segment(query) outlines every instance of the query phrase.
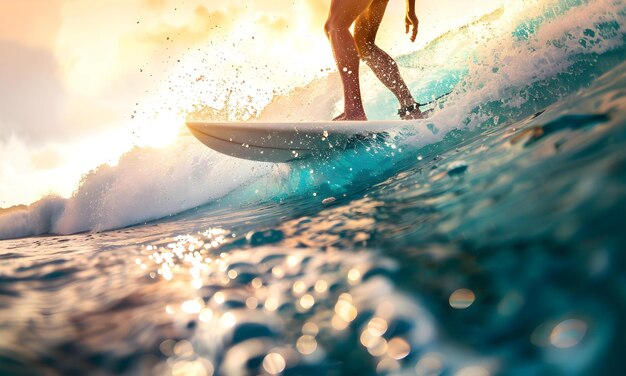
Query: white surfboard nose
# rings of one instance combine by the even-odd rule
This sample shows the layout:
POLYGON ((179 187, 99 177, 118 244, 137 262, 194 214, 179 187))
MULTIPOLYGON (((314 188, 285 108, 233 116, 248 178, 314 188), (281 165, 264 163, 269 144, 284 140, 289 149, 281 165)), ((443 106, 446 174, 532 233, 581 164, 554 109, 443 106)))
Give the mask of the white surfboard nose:
POLYGON ((278 163, 291 161, 309 156, 310 152, 307 150, 293 150, 281 148, 265 147, 252 144, 252 145, 241 142, 230 141, 233 138, 225 139, 214 136, 210 133, 205 132, 203 128, 196 125, 192 125, 188 124, 188 127, 194 136, 205 145, 214 150, 226 155, 242 159, 264 162, 271 162, 278 163))
POLYGON ((308 157, 312 155, 327 155, 334 152, 343 150, 349 145, 351 140, 378 133, 409 124, 408 122, 398 121, 368 122, 364 121, 346 122, 308 122, 296 123, 278 122, 274 123, 266 122, 237 122, 239 123, 194 121, 187 123, 188 128, 197 139, 207 146, 221 153, 231 156, 244 159, 269 162, 287 162, 308 157))

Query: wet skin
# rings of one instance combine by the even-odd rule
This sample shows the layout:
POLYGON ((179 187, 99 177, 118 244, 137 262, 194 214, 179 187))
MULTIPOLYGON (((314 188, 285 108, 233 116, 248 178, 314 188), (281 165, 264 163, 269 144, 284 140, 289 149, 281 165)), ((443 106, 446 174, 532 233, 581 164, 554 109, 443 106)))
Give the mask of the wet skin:
MULTIPOLYGON (((330 43, 342 81, 344 96, 344 112, 332 120, 367 120, 363 105, 360 91, 359 74, 359 64, 362 59, 372 70, 380 81, 397 97, 401 108, 405 108, 416 102, 401 76, 396 62, 384 51, 375 44, 376 35, 388 4, 388 0, 332 0, 328 18, 325 25, 325 31, 330 43), (349 28, 354 23, 354 35, 351 34, 349 28)), ((405 19, 406 33, 411 32, 410 37, 412 42, 416 40, 419 22, 415 13, 415 0, 407 0, 407 9, 405 19)), ((415 119, 423 117, 421 112, 417 109, 406 114, 402 119, 415 119)))

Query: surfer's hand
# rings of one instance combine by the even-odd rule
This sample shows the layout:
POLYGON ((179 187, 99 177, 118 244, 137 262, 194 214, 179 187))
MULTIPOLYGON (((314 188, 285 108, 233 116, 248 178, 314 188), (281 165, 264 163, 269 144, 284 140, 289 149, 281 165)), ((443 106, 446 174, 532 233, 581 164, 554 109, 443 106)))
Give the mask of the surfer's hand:
POLYGON ((416 40, 417 32, 418 34, 418 29, 419 21, 415 13, 416 12, 412 12, 408 11, 405 18, 406 33, 408 34, 412 27, 411 37, 410 38, 412 43, 416 40))

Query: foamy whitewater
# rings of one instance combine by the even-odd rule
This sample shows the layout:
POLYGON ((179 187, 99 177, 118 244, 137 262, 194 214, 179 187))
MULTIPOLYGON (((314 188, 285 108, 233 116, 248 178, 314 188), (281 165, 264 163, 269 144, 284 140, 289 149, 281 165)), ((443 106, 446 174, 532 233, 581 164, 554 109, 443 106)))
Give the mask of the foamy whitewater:
MULTIPOLYGON (((115 166, 100 166, 85 176, 71 198, 46 197, 27 207, 0 214, 0 326, 0 374, 182 374, 205 375, 284 374, 553 375, 624 374, 623 349, 626 308, 623 215, 626 209, 626 9, 624 1, 559 1, 528 1, 502 8, 460 29, 447 32, 420 51, 396 58, 417 100, 423 103, 452 90, 427 121, 412 123, 387 135, 322 161, 311 159, 280 165, 237 160, 209 150, 187 133, 165 148, 138 147, 123 155, 115 166)), ((340 84, 336 73, 276 98, 258 113, 257 120, 327 120, 341 111, 340 84)), ((362 75, 365 106, 370 120, 394 119, 397 103, 365 66, 362 75)), ((224 119, 217 110, 190 114, 216 120, 224 119)))

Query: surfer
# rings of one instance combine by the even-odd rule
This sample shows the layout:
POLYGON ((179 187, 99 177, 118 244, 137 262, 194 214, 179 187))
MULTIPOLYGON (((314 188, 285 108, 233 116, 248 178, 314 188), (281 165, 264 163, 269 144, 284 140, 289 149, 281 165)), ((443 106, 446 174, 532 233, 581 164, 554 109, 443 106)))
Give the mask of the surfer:
MULTIPOLYGON (((362 59, 373 71, 377 77, 397 98, 400 103, 398 113, 402 119, 417 119, 423 117, 418 105, 401 76, 396 62, 384 51, 375 44, 376 35, 388 4, 388 0, 332 0, 325 28, 342 81, 344 96, 344 112, 333 120, 367 120, 363 105, 360 91, 359 74, 359 60, 362 59), (354 37, 348 28, 355 23, 354 37)), ((414 42, 417 35, 419 22, 415 12, 415 0, 406 0, 406 14, 405 18, 406 34, 411 30, 410 40, 414 42)))

